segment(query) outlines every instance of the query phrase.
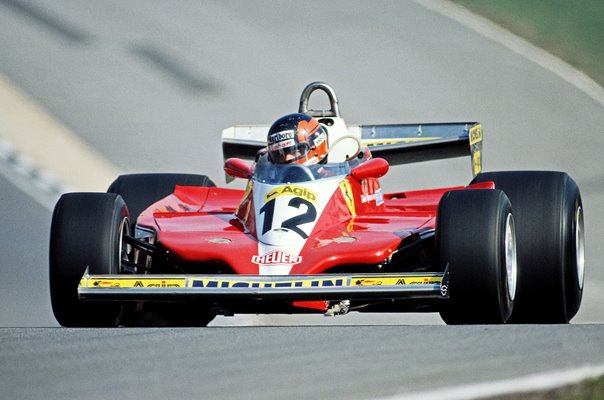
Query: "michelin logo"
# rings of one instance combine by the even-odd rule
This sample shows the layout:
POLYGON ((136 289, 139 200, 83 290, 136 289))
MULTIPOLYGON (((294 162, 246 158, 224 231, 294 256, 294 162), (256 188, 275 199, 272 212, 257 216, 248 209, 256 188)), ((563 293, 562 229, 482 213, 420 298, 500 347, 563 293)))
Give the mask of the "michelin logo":
POLYGON ((268 282, 253 282, 247 281, 225 280, 196 279, 192 280, 190 286, 198 288, 281 288, 308 287, 339 287, 346 286, 346 281, 342 278, 337 279, 321 279, 298 281, 268 282))

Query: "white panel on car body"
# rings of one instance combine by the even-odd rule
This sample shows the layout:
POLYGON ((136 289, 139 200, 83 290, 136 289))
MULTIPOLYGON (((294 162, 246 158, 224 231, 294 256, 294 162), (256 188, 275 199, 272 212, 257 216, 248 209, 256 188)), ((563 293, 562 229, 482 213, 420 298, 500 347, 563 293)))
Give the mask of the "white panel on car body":
POLYGON ((258 181, 254 182, 254 201, 256 221, 256 231, 258 235, 258 256, 251 260, 259 265, 259 274, 264 275, 278 275, 289 274, 293 266, 303 261, 300 253, 317 222, 334 193, 338 189, 340 178, 332 178, 298 183, 266 184, 258 181))

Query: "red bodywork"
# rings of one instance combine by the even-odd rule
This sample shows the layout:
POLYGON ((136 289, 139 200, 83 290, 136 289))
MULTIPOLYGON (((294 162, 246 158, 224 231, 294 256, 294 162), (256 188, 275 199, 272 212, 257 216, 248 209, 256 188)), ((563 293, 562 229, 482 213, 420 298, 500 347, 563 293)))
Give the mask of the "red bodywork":
MULTIPOLYGON (((354 170, 347 180, 354 199, 354 210, 347 203, 341 190, 336 191, 308 238, 300 254, 305 260, 294 265, 290 274, 319 274, 327 272, 332 268, 350 265, 376 265, 389 258, 405 239, 415 234, 434 229, 439 200, 446 191, 462 189, 466 187, 454 187, 430 190, 402 192, 383 195, 383 202, 378 205, 374 194, 380 183, 374 178, 356 179, 355 175, 364 177, 363 170, 356 175, 354 170)), ((156 240, 170 253, 170 257, 193 267, 188 273, 207 273, 204 266, 223 265, 229 273, 252 275, 259 273, 259 266, 252 260, 259 255, 250 202, 250 191, 232 189, 177 186, 174 193, 151 206, 138 219, 137 224, 155 229, 157 235, 156 240)), ((467 188, 494 188, 492 183, 473 185, 467 188)))

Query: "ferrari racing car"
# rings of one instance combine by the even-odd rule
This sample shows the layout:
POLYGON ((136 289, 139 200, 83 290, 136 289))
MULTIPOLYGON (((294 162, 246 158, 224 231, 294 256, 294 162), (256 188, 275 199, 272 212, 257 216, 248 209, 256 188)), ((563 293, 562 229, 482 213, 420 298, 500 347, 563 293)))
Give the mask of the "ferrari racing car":
POLYGON ((222 131, 224 170, 229 179, 246 179, 246 189, 218 188, 207 176, 190 174, 135 174, 118 176, 106 193, 66 193, 59 199, 53 214, 50 241, 50 290, 54 315, 62 326, 205 326, 217 315, 280 313, 317 313, 335 315, 351 312, 438 312, 446 324, 568 323, 578 311, 581 302, 584 277, 584 239, 583 210, 579 188, 566 173, 545 171, 481 172, 482 126, 475 122, 433 124, 348 125, 342 120, 335 91, 326 83, 313 82, 303 90, 298 111, 305 123, 325 135, 309 140, 302 128, 276 131, 266 126, 235 126, 222 131), (383 193, 379 179, 389 172, 388 166, 469 155, 473 178, 468 185, 413 191, 383 193), (312 163, 275 162, 275 156, 289 145, 307 140, 306 149, 325 148, 325 158, 312 163), (310 95, 318 91, 328 95, 329 110, 309 110, 310 95), (267 146, 267 131, 269 140, 280 140, 267 146))

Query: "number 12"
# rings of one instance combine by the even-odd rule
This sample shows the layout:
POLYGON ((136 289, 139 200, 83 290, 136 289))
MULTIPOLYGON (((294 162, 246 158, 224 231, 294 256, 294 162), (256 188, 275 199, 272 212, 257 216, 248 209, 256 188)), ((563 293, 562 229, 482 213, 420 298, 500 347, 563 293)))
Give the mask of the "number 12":
MULTIPOLYGON (((306 211, 299 215, 290 218, 282 222, 281 228, 289 229, 295 232, 305 239, 309 236, 304 231, 299 228, 300 225, 314 221, 317 215, 316 209, 312 203, 300 197, 294 197, 288 202, 288 206, 299 209, 301 205, 306 205, 306 211)), ((272 199, 263 206, 260 210, 260 214, 264 213, 265 215, 262 232, 263 236, 267 232, 272 229, 275 204, 276 199, 272 199)))

